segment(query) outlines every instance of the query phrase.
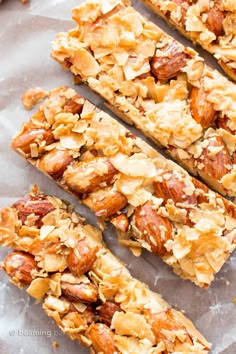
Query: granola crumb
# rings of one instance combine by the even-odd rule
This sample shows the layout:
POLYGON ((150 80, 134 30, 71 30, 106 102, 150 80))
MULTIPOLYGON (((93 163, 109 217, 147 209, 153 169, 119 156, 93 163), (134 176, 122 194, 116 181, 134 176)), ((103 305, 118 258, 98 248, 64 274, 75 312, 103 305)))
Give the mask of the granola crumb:
POLYGON ((26 110, 30 110, 38 103, 44 98, 48 96, 48 91, 46 91, 39 87, 35 87, 37 88, 33 88, 26 90, 24 94, 23 93, 22 101, 23 105, 26 110))
POLYGON ((52 345, 54 349, 58 349, 59 345, 60 344, 56 341, 54 341, 52 345))

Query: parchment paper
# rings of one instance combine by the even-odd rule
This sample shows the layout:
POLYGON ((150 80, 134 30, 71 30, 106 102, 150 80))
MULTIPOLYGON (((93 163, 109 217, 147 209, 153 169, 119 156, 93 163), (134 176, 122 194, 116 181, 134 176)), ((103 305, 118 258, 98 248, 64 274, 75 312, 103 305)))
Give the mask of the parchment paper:
MULTIPOLYGON (((70 19, 70 9, 79 4, 81 0, 33 0, 24 6, 19 0, 4 0, 0 5, 0 207, 10 204, 25 194, 31 185, 37 183, 44 192, 50 193, 71 201, 76 205, 76 209, 92 223, 97 221, 86 208, 78 204, 76 200, 61 190, 39 172, 30 166, 12 151, 9 146, 12 137, 18 132, 22 122, 28 120, 32 112, 26 112, 21 106, 21 96, 26 89, 31 87, 40 86, 48 90, 64 84, 73 86, 71 75, 62 70, 49 56, 50 50, 50 43, 58 32, 71 29, 75 25, 70 19)), ((201 289, 188 281, 183 281, 173 274, 171 269, 156 257, 144 251, 142 257, 136 258, 126 249, 118 246, 114 229, 110 227, 105 233, 105 240, 114 253, 124 261, 134 276, 149 284, 152 290, 159 292, 171 305, 184 310, 186 314, 213 345, 212 354, 236 354, 236 305, 231 302, 236 295, 236 255, 232 255, 228 262, 217 276, 211 287, 207 290, 201 289)), ((65 354, 86 354, 89 350, 82 348, 79 344, 68 339, 44 313, 40 306, 23 291, 9 283, 9 279, 4 273, 0 271, 0 354, 48 354, 52 353, 65 354), (56 340, 59 344, 59 348, 55 350, 51 344, 56 340)), ((163 22, 137 1, 134 1, 134 6, 139 9, 142 13, 187 45, 191 44, 169 28, 163 22)), ((76 90, 99 106, 104 109, 102 101, 85 87, 77 86, 76 90)), ((9 250, 0 248, 0 260, 4 259, 9 250)), ((209 54, 201 52, 210 64, 216 65, 209 54)))

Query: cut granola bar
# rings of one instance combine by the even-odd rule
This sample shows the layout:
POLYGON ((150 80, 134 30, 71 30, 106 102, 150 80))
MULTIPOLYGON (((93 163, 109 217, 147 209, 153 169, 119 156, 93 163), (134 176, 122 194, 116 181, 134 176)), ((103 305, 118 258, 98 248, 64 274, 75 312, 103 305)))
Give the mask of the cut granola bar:
POLYGON ((236 5, 235 1, 227 0, 219 1, 221 0, 203 0, 205 1, 198 0, 193 2, 192 0, 143 0, 148 6, 167 21, 170 25, 178 30, 186 37, 199 44, 209 52, 213 54, 224 71, 234 80, 236 80, 236 5))
POLYGON ((208 185, 222 194, 236 197, 236 117, 236 86, 217 72, 210 69, 193 49, 185 47, 166 34, 158 27, 144 18, 125 1, 105 1, 94 0, 72 9, 73 18, 78 24, 77 28, 66 33, 59 33, 53 44, 52 57, 56 60, 66 69, 71 71, 75 76, 77 80, 88 84, 90 88, 106 99, 111 109, 128 123, 133 124, 156 143, 164 147, 169 154, 195 175, 200 175, 208 185))
POLYGON ((182 278, 189 279, 202 287, 208 286, 236 246, 236 206, 206 187, 173 162, 164 157, 139 138, 136 137, 110 116, 97 108, 70 88, 60 87, 50 92, 49 96, 27 123, 23 125, 21 132, 12 140, 12 148, 46 174, 54 179, 60 186, 74 195, 93 210, 98 217, 111 221, 119 232, 119 240, 122 245, 127 246, 138 256, 141 252, 142 247, 159 256, 182 278))
POLYGON ((102 242, 102 236, 99 230, 92 226, 84 223, 80 216, 74 212, 72 206, 55 197, 44 195, 35 187, 30 193, 10 207, 3 208, 0 213, 0 244, 14 249, 2 263, 2 267, 11 278, 12 283, 20 287, 27 287, 27 292, 36 299, 43 301, 43 308, 47 315, 53 318, 60 329, 73 340, 77 340, 83 345, 92 349, 91 353, 102 353, 106 354, 119 353, 131 354, 150 353, 208 353, 211 346, 182 313, 172 308, 157 294, 149 290, 148 286, 133 278, 122 262, 111 253, 102 242))

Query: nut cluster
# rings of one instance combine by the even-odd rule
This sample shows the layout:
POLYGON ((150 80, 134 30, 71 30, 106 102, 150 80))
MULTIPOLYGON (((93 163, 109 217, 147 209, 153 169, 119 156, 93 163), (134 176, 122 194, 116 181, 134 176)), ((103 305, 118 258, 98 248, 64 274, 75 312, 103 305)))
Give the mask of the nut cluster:
POLYGON ((158 14, 165 18, 171 25, 175 27, 183 34, 195 43, 199 43, 202 47, 214 55, 225 72, 228 75, 234 80, 236 80, 236 65, 235 56, 231 54, 235 51, 235 29, 236 7, 234 1, 213 1, 207 0, 203 1, 179 0, 172 0, 167 3, 160 0, 144 0, 145 3, 158 14))

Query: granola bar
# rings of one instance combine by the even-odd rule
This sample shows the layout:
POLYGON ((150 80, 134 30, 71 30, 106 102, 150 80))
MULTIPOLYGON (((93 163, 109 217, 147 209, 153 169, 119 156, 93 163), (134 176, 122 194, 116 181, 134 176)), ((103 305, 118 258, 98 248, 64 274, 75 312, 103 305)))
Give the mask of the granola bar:
POLYGON ((66 33, 59 33, 53 44, 52 57, 56 60, 66 69, 71 71, 75 76, 76 80, 88 84, 90 88, 106 99, 110 108, 121 118, 139 128, 142 132, 156 143, 161 146, 185 168, 195 175, 199 175, 209 186, 222 194, 236 197, 236 107, 236 85, 229 81, 216 71, 212 71, 204 62, 193 49, 185 47, 166 34, 158 27, 144 18, 125 1, 113 1, 93 0, 73 9, 72 13, 78 27, 66 33))
POLYGON ((219 1, 221 0, 203 0, 205 1, 198 0, 193 2, 192 0, 143 0, 152 10, 162 17, 172 26, 177 29, 186 37, 199 44, 209 52, 213 54, 224 71, 234 80, 236 80, 236 32, 235 28, 236 14, 236 5, 235 1, 227 0, 219 1))
POLYGON ((12 141, 12 148, 46 174, 54 179, 61 187, 74 195, 82 202, 88 206, 103 220, 110 220, 119 232, 119 241, 124 246, 128 246, 138 257, 143 247, 161 257, 182 278, 189 279, 202 287, 208 286, 236 246, 236 206, 206 187, 173 162, 167 159, 139 138, 131 134, 128 130, 107 114, 97 108, 70 88, 60 87, 50 92, 49 96, 32 117, 29 122, 24 124, 21 131, 12 141))
POLYGON ((74 212, 72 206, 53 196, 44 195, 35 187, 30 193, 10 207, 3 208, 0 213, 0 243, 4 246, 10 247, 15 250, 8 255, 2 264, 2 268, 10 276, 13 283, 20 287, 27 287, 27 293, 36 299, 44 301, 42 307, 48 316, 53 318, 60 329, 73 340, 77 340, 83 345, 92 349, 91 353, 117 354, 164 353, 208 353, 211 346, 182 313, 172 308, 156 293, 149 290, 148 286, 133 278, 122 262, 111 253, 102 242, 102 236, 99 230, 92 226, 84 223, 80 216, 74 212))

